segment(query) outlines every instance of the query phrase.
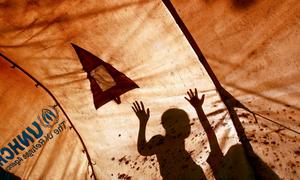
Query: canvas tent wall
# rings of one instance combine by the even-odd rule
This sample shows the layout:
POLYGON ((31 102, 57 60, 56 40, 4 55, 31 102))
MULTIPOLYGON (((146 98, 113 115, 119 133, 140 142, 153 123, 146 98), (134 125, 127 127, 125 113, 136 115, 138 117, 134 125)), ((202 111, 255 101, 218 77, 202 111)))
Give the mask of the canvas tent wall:
MULTIPOLYGON (((147 129, 147 139, 157 134, 165 134, 161 124, 161 115, 168 109, 175 107, 187 111, 192 122, 191 134, 186 140, 186 147, 196 163, 202 167, 208 180, 214 178, 206 161, 209 152, 207 139, 193 109, 183 98, 187 89, 196 87, 201 92, 206 94, 204 109, 217 135, 223 153, 239 141, 227 111, 206 71, 199 62, 193 50, 172 16, 161 1, 133 1, 129 0, 117 1, 30 1, 16 0, 14 1, 1 1, 0 52, 13 61, 38 80, 56 97, 83 139, 92 161, 94 171, 98 179, 116 179, 120 178, 145 179, 161 178, 158 164, 155 157, 142 157, 137 151, 138 121, 130 106, 134 100, 142 100, 152 113, 147 129), (70 43, 75 43, 113 66, 135 82, 140 87, 122 95, 120 105, 112 101, 96 110, 93 103, 93 97, 87 75, 70 43)), ((171 1, 198 44, 220 81, 230 93, 253 111, 299 132, 299 73, 299 49, 297 45, 299 38, 299 4, 296 0, 280 1, 248 1, 202 1, 171 1)), ((25 159, 24 154, 34 149, 39 139, 28 140, 29 146, 21 150, 2 167, 6 168, 20 157, 23 161, 12 166, 8 170, 25 179, 80 179, 89 178, 91 171, 83 146, 74 130, 61 110, 56 108, 60 123, 65 122, 66 126, 63 131, 36 150, 33 156, 25 159)), ((8 147, 24 131, 33 137, 27 127, 38 132, 32 122, 38 122, 38 114, 42 118, 44 108, 56 112, 51 108, 56 104, 48 93, 23 73, 2 58, 0 63, 1 121, 1 148, 8 147)), ((255 151, 279 176, 291 179, 300 176, 296 170, 300 167, 299 148, 299 135, 266 120, 258 117, 258 125, 249 112, 237 110, 255 151)), ((41 127, 44 134, 50 133, 59 128, 59 124, 55 124, 52 128, 41 127)))
POLYGON ((180 15, 200 47, 212 68, 223 85, 232 95, 254 112, 258 113, 264 117, 264 118, 258 116, 260 127, 253 127, 250 121, 245 121, 244 126, 249 137, 253 139, 252 144, 257 152, 272 166, 279 171, 285 169, 289 171, 291 178, 298 177, 296 167, 299 167, 299 147, 297 142, 299 141, 299 134, 286 132, 278 136, 283 128, 267 121, 272 120, 295 130, 299 133, 299 49, 298 45, 299 39, 299 12, 300 4, 296 1, 240 1, 236 1, 190 1, 188 4, 181 1, 172 1, 180 15), (292 161, 284 158, 291 157, 296 158, 292 161), (287 139, 282 139, 282 136, 287 136, 287 139), (280 157, 278 154, 286 154, 280 157))

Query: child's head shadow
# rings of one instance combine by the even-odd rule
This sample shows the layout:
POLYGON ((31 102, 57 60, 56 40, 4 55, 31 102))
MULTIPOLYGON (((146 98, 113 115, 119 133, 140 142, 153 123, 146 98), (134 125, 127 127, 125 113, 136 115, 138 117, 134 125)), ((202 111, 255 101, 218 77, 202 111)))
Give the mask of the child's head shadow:
POLYGON ((161 118, 161 122, 166 132, 166 137, 170 137, 175 139, 184 139, 188 137, 189 135, 191 130, 190 125, 190 120, 187 113, 183 110, 175 108, 171 108, 173 109, 168 109, 168 110, 164 112, 161 118))

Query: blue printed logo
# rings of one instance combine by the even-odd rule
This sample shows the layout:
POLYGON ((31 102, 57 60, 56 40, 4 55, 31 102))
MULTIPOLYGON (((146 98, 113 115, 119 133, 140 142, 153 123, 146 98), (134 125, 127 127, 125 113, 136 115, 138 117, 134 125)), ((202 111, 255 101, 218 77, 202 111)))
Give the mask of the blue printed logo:
POLYGON ((49 107, 42 109, 41 115, 40 113, 37 117, 37 118, 41 124, 42 126, 46 127, 51 128, 57 123, 58 123, 59 120, 59 116, 57 110, 53 107, 49 106, 49 107))
POLYGON ((0 166, 1 168, 6 165, 5 170, 9 171, 13 168, 22 164, 23 161, 30 158, 34 156, 38 150, 42 148, 45 144, 56 136, 63 132, 66 128, 65 120, 59 123, 58 124, 59 118, 58 110, 53 106, 47 106, 41 110, 37 117, 38 120, 34 120, 31 126, 29 126, 12 139, 8 144, 0 148, 0 166), (40 127, 43 126, 47 128, 51 128, 52 129, 47 129, 40 127))

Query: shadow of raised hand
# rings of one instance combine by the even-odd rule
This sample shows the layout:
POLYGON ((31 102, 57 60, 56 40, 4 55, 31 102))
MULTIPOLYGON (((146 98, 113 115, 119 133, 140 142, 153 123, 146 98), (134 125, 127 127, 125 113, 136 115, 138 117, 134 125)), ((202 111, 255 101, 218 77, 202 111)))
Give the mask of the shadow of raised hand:
POLYGON ((150 115, 150 111, 148 107, 146 111, 145 112, 145 108, 144 105, 142 101, 140 101, 140 105, 136 100, 133 104, 132 108, 135 113, 142 124, 143 123, 147 123, 147 120, 148 122, 150 115))
POLYGON ((189 97, 190 98, 185 97, 185 98, 195 109, 202 108, 202 106, 204 101, 205 95, 203 94, 201 98, 202 99, 199 99, 197 90, 195 87, 195 94, 190 88, 188 92, 187 90, 187 93, 189 97))

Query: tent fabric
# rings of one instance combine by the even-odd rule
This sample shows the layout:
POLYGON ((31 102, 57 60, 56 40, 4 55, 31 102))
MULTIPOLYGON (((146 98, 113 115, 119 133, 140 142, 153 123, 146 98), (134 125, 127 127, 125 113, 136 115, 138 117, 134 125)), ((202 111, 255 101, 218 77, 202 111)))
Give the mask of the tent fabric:
POLYGON ((77 179, 88 177, 87 164, 87 160, 82 150, 79 140, 74 132, 70 129, 70 125, 62 113, 57 107, 54 108, 55 103, 51 97, 41 88, 37 88, 32 80, 23 73, 15 68, 11 68, 11 64, 1 59, 0 65, 1 71, 1 117, 2 121, 1 130, 1 167, 6 171, 12 172, 23 179, 31 177, 49 177, 49 179, 62 179, 67 176, 77 179), (62 173, 56 173, 57 169, 61 169, 62 173), (81 171, 82 173, 75 174, 74 171, 81 171))
POLYGON ((265 119, 267 118, 299 132, 300 128, 299 123, 300 112, 299 95, 299 62, 299 49, 298 45, 299 39, 299 14, 300 6, 299 2, 294 0, 282 1, 259 1, 249 0, 215 1, 199 1, 193 0, 187 3, 181 1, 173 0, 173 4, 204 54, 219 80, 230 93, 247 107, 251 110, 265 117, 257 116, 260 126, 253 125, 254 120, 247 115, 244 111, 240 111, 240 115, 245 117, 244 124, 248 138, 252 139, 252 144, 256 152, 283 177, 292 179, 300 176, 296 169, 300 167, 299 160, 299 135, 274 124, 265 119))
MULTIPOLYGON (((197 88, 199 92, 206 95, 203 107, 209 121, 213 128, 223 153, 231 152, 237 149, 238 138, 228 113, 211 80, 168 10, 160 0, 130 0, 116 1, 100 0, 46 1, 5 0, 0 2, 0 52, 12 60, 49 89, 57 99, 80 134, 88 150, 97 179, 161 179, 160 169, 156 156, 141 156, 137 149, 139 122, 131 107, 132 101, 143 101, 146 107, 150 109, 150 119, 146 128, 146 139, 165 133, 161 123, 162 114, 169 109, 176 108, 181 109, 188 114, 191 127, 190 135, 185 139, 185 149, 190 155, 195 163, 201 167, 207 179, 214 179, 212 171, 206 161, 210 151, 207 137, 194 110, 184 97, 188 88, 197 88), (132 80, 140 87, 121 95, 121 104, 111 101, 96 110, 89 80, 71 43, 78 45, 111 65, 132 80)), ((276 1, 200 1, 192 0, 187 2, 177 1, 172 2, 189 29, 224 87, 250 109, 264 116, 299 132, 299 77, 299 51, 297 44, 299 37, 299 4, 296 0, 276 1)), ((0 68, 1 148, 6 147, 24 131, 34 138, 26 128, 30 127, 36 131, 35 127, 40 125, 45 135, 52 132, 54 137, 37 150, 35 154, 18 165, 8 169, 6 164, 1 167, 24 179, 90 179, 91 171, 83 146, 67 119, 44 89, 34 83, 30 78, 0 57, 0 68), (66 127, 58 136, 54 135, 61 122, 65 122, 66 127), (33 126, 34 121, 38 118, 42 119, 33 126), (43 125, 50 123, 51 127, 44 127, 43 125), (59 113, 58 122, 54 121, 59 113)), ((280 178, 297 179, 300 175, 297 169, 300 165, 299 148, 299 135, 258 116, 258 125, 248 111, 237 110, 239 116, 256 153, 280 178)), ((29 137, 29 145, 21 152, 28 152, 37 141, 31 142, 29 137)), ((235 162, 245 158, 242 152, 240 158, 238 154, 231 161, 235 162)), ((10 164, 17 159, 6 158, 10 164)), ((10 156, 3 153, 2 157, 10 156)))

